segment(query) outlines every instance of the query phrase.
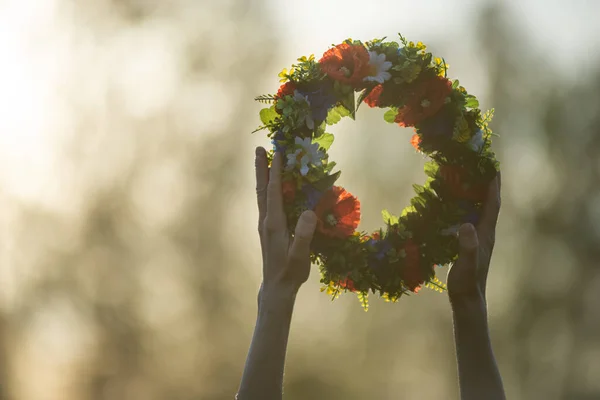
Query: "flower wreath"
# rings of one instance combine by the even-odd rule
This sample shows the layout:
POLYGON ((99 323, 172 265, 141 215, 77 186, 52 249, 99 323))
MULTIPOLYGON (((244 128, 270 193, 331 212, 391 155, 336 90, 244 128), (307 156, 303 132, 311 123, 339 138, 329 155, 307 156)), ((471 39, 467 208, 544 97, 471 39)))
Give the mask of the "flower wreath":
POLYGON ((283 83, 276 94, 256 97, 258 101, 273 104, 259 112, 263 126, 256 130, 268 129, 275 151, 281 152, 286 160, 282 179, 283 197, 289 228, 293 231, 301 213, 309 208, 316 213, 318 220, 310 258, 320 267, 323 289, 335 299, 343 292, 356 292, 366 311, 368 307, 367 292, 378 293, 387 301, 397 301, 402 295, 419 291, 422 285, 441 292, 446 286, 435 277, 434 266, 454 263, 458 253, 457 230, 463 222, 477 223, 488 183, 497 175, 498 164, 490 148, 492 131, 487 127, 494 110, 481 114, 477 99, 467 93, 457 80, 448 80, 446 73, 448 67, 443 59, 433 57, 422 43, 407 42, 400 34, 401 45, 379 39, 364 43, 350 39, 329 49, 317 63, 314 56, 300 58, 289 72, 285 69, 279 75, 283 83), (334 185, 341 172, 332 173, 336 163, 329 161, 327 152, 335 136, 325 132, 327 125, 332 125, 349 115, 353 120, 356 111, 355 92, 361 92, 357 105, 364 102, 371 107, 388 108, 383 118, 388 122, 416 129, 411 141, 415 149, 432 159, 425 165, 425 172, 429 177, 424 186, 413 185, 417 194, 399 216, 392 215, 385 209, 382 213, 386 227, 370 234, 356 231, 360 218, 360 202, 342 187, 334 185))

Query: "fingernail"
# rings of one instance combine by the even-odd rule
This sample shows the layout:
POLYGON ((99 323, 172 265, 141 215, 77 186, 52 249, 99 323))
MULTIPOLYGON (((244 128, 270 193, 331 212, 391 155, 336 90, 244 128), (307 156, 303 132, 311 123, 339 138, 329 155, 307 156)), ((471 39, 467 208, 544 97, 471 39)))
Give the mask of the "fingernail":
POLYGON ((265 155, 265 149, 261 147, 257 147, 255 150, 255 154, 257 157, 261 157, 265 155))
POLYGON ((316 215, 313 211, 310 210, 303 213, 302 212, 301 218, 308 224, 312 224, 310 225, 316 224, 317 220, 317 216, 316 215))

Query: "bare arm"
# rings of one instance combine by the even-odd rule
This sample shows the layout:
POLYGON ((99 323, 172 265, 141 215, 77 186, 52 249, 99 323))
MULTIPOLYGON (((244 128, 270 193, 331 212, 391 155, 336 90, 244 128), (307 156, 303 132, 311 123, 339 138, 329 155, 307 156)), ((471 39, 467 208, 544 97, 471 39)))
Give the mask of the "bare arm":
POLYGON ((449 294, 453 312, 455 341, 458 366, 461 400, 502 400, 506 398, 499 370, 492 349, 489 333, 487 317, 486 284, 491 256, 495 241, 495 229, 500 206, 500 180, 498 176, 490 185, 481 220, 476 229, 470 224, 463 225, 459 232, 459 259, 449 272, 448 281, 449 294))
POLYGON ((316 216, 311 210, 302 214, 298 222, 293 240, 289 234, 284 213, 281 184, 281 175, 282 165, 281 154, 276 153, 269 172, 265 150, 258 147, 256 154, 257 189, 259 213, 259 231, 263 260, 263 279, 258 298, 258 315, 254 333, 245 366, 237 398, 241 400, 274 400, 282 398, 283 377, 287 344, 295 299, 299 287, 307 280, 310 270, 310 244, 316 225, 316 216))

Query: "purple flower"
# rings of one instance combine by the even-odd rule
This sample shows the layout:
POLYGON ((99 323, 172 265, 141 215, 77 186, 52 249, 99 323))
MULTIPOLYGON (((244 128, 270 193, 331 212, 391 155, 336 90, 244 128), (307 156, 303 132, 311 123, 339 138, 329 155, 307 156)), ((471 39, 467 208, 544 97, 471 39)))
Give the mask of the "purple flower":
POLYGON ((274 150, 280 152, 284 154, 286 150, 286 146, 282 145, 285 141, 285 137, 283 131, 279 130, 274 134, 272 141, 270 142, 274 145, 274 150))
POLYGON ((392 248, 392 247, 388 240, 371 238, 367 241, 367 245, 375 249, 376 251, 369 254, 369 261, 368 263, 370 267, 376 269, 380 267, 384 263, 386 255, 392 248))
POLYGON ((307 201, 306 205, 308 209, 313 210, 316 206, 321 198, 323 194, 324 193, 319 191, 311 185, 310 184, 306 184, 302 186, 302 191, 306 197, 307 201))
POLYGON ((317 123, 314 125, 318 125, 326 119, 329 109, 333 107, 338 101, 333 89, 333 84, 331 80, 327 79, 325 80, 319 81, 307 84, 297 89, 303 96, 307 96, 310 106, 313 120, 317 123))
POLYGON ((453 135, 455 118, 452 108, 448 106, 446 106, 435 115, 425 120, 418 125, 418 131, 424 141, 434 140, 439 138, 442 139, 451 139, 453 135))

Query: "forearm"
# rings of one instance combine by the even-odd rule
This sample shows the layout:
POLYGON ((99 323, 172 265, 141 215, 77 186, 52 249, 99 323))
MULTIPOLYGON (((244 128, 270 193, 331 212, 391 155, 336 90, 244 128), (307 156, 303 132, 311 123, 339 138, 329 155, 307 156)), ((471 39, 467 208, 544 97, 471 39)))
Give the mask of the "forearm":
POLYGON ((283 377, 286 351, 295 297, 295 293, 283 292, 261 292, 259 298, 259 310, 255 329, 247 359, 238 395, 238 400, 273 400, 282 398, 283 377))
POLYGON ((493 352, 489 335, 486 306, 483 299, 472 301, 460 301, 452 303, 454 324, 455 342, 458 365, 461 400, 505 400, 505 395, 501 378, 493 352))

